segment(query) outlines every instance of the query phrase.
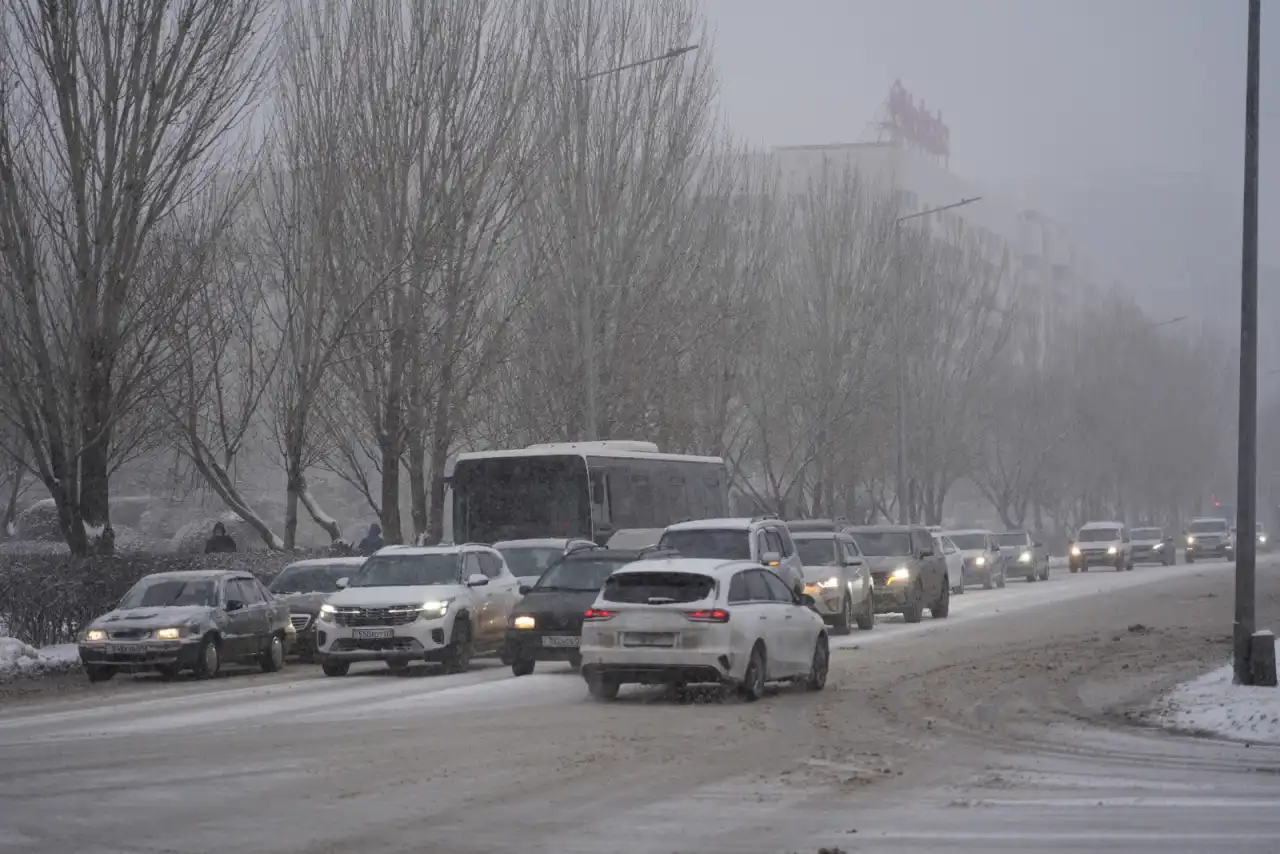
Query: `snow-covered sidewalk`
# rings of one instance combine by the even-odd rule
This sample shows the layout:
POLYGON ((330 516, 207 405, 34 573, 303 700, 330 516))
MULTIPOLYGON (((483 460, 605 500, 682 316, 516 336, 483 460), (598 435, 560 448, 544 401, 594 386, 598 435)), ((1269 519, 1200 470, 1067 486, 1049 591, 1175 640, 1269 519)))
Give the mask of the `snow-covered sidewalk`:
POLYGON ((64 672, 79 665, 77 644, 63 644, 37 649, 19 640, 9 637, 0 637, 0 683, 7 682, 17 678, 43 675, 49 672, 64 672))
POLYGON ((1158 707, 1159 721, 1165 726, 1184 731, 1208 733, 1253 742, 1280 744, 1280 689, 1233 685, 1233 667, 1229 664, 1179 686, 1162 700, 1158 707))

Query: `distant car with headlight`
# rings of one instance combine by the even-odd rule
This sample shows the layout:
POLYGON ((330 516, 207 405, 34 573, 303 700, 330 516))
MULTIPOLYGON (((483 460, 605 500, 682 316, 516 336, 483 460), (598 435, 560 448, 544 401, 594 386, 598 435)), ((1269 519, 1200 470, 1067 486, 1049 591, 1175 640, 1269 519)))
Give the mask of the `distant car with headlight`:
POLYGON ((1257 523, 1255 527, 1256 535, 1256 547, 1259 552, 1267 552, 1271 551, 1271 539, 1264 527, 1261 523, 1257 523))
POLYGON ((1044 545, 1027 532, 1018 530, 1001 533, 995 535, 1005 561, 1006 574, 1021 575, 1029 582, 1049 579, 1049 555, 1044 545))
POLYGON ((984 589, 1001 588, 1006 587, 1007 563, 996 537, 991 531, 981 529, 951 530, 944 533, 960 549, 963 560, 963 580, 965 584, 981 584, 984 589))
POLYGON ((1132 570, 1134 566, 1131 539, 1128 529, 1122 521, 1094 521, 1086 524, 1080 528, 1072 545, 1069 556, 1071 572, 1086 571, 1091 567, 1113 566, 1117 571, 1132 570))
POLYGON ((538 661, 564 661, 575 667, 580 665, 580 645, 584 611, 590 607, 613 572, 638 560, 676 555, 652 548, 631 550, 604 548, 579 549, 564 555, 547 569, 535 584, 520 586, 521 598, 512 609, 506 632, 506 643, 502 658, 517 677, 532 674, 538 661))
POLYGON ((855 624, 861 630, 873 629, 875 621, 875 595, 871 573, 852 536, 844 531, 831 530, 825 531, 799 527, 799 523, 788 523, 803 567, 804 583, 803 592, 814 600, 816 609, 836 634, 847 634, 855 624))
POLYGON ((1176 564, 1176 548, 1173 538, 1166 535, 1162 527, 1134 527, 1130 533, 1133 563, 1155 563, 1167 566, 1176 564))
POLYGON ((77 651, 90 682, 106 681, 119 672, 157 671, 168 679, 187 669, 199 678, 216 676, 224 663, 256 664, 269 673, 282 668, 291 634, 289 609, 248 573, 220 570, 155 573, 142 578, 126 593, 114 610, 90 622, 81 636, 77 651))
POLYGON ((395 671, 415 662, 440 662, 449 673, 465 671, 474 655, 500 653, 504 645, 508 618, 518 596, 517 582, 499 552, 486 545, 466 544, 433 546, 388 546, 371 555, 353 577, 339 581, 340 590, 321 607, 316 626, 317 655, 327 676, 344 676, 353 662, 382 661, 395 671))
POLYGON ((1201 517, 1191 520, 1184 533, 1184 550, 1186 561, 1193 564, 1197 559, 1218 558, 1234 558, 1234 543, 1227 519, 1220 517, 1201 517))
POLYGON ((850 527, 845 531, 852 536, 872 576, 876 613, 901 613, 906 622, 912 623, 921 621, 924 608, 929 608, 934 619, 948 617, 951 589, 948 583, 945 558, 935 547, 932 535, 923 526, 883 525, 850 527))
POLYGON ((339 591, 338 580, 356 575, 366 559, 363 555, 302 560, 286 566, 267 586, 273 595, 288 606, 295 637, 291 650, 303 661, 311 661, 315 654, 315 623, 321 608, 331 595, 339 591))

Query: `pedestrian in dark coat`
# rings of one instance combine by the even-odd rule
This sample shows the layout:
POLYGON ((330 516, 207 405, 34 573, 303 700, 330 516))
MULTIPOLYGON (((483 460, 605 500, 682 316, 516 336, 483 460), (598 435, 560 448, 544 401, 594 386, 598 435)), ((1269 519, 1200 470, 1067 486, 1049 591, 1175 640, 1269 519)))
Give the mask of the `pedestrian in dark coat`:
POLYGON ((237 551, 237 546, 234 540, 227 532, 225 525, 218 521, 214 526, 211 538, 206 542, 205 553, 233 553, 237 551))
POLYGON ((385 542, 382 536, 382 528, 376 523, 370 525, 368 533, 360 542, 357 547, 358 551, 363 555, 368 556, 374 553, 385 546, 385 542))

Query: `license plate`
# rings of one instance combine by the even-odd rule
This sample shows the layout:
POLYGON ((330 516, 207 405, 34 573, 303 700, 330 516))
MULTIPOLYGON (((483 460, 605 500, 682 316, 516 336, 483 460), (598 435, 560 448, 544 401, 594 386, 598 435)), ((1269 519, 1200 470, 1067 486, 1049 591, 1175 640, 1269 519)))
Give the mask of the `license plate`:
POLYGON ((674 633, 631 632, 623 634, 623 646, 674 647, 676 638, 674 633))
POLYGON ((354 639, 361 640, 384 639, 393 637, 394 631, 388 628, 380 628, 378 629, 354 629, 352 635, 354 639))
POLYGON ((545 647, 578 647, 581 639, 577 636, 544 636, 541 643, 545 647))
POLYGON ((146 651, 146 646, 142 644, 114 644, 111 648, 111 652, 122 654, 140 654, 146 651))

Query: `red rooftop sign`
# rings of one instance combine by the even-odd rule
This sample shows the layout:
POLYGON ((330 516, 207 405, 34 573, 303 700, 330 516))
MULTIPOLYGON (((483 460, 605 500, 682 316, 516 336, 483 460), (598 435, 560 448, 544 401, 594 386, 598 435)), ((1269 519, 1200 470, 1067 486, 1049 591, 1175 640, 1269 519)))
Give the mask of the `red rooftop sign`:
POLYGON ((889 124, 899 136, 930 154, 943 158, 949 158, 950 150, 949 142, 950 130, 943 122, 940 110, 935 114, 926 110, 923 99, 917 107, 912 95, 904 88, 899 80, 895 80, 890 90, 887 102, 889 124))

